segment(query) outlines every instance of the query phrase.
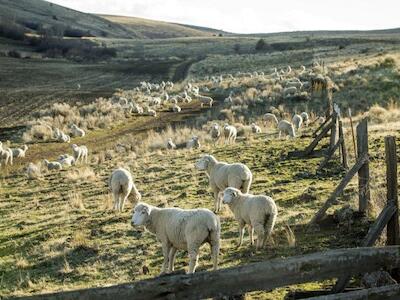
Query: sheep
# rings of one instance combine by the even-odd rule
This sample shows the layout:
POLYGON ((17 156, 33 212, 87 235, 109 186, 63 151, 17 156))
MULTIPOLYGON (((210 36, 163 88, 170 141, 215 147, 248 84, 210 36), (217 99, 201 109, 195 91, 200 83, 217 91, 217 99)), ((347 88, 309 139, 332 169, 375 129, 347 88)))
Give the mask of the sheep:
POLYGON ((262 132, 261 128, 257 125, 254 123, 252 123, 251 126, 252 132, 256 134, 258 134, 262 132))
POLYGON ((28 150, 28 146, 27 145, 23 145, 22 148, 11 149, 13 156, 14 160, 16 158, 24 158, 27 150, 28 150))
POLYGON ((40 167, 39 166, 34 164, 35 163, 29 163, 28 168, 27 166, 26 172, 28 179, 35 179, 40 177, 41 175, 40 167))
POLYGON ((77 126, 76 124, 72 124, 71 127, 71 132, 72 136, 79 137, 84 137, 85 135, 85 131, 77 126))
POLYGON ((223 162, 219 162, 214 156, 210 155, 204 155, 197 161, 195 165, 196 169, 201 170, 205 170, 209 178, 209 184, 214 195, 215 212, 219 212, 222 207, 221 200, 219 196, 219 192, 223 191, 226 187, 234 187, 240 189, 244 193, 248 193, 251 185, 253 176, 249 168, 245 165, 240 163, 236 163, 230 164, 223 162))
POLYGON ((297 135, 295 135, 295 130, 293 124, 288 121, 284 120, 282 120, 278 123, 279 137, 280 139, 281 137, 282 132, 288 135, 293 138, 297 135))
POLYGON ((143 114, 143 112, 144 112, 142 107, 136 104, 134 104, 132 108, 131 113, 143 114))
POLYGON ((297 88, 293 86, 292 87, 288 87, 284 89, 283 90, 283 96, 286 97, 291 96, 297 93, 297 88))
POLYGON ((62 166, 71 166, 75 165, 75 158, 72 156, 68 154, 64 154, 59 156, 58 161, 62 166))
POLYGON ((175 143, 173 142, 171 138, 170 137, 167 141, 166 147, 168 148, 166 149, 173 150, 177 148, 177 147, 175 143))
POLYGON ((186 145, 186 148, 189 149, 196 149, 200 148, 201 144, 200 146, 199 138, 196 136, 192 136, 192 138, 190 138, 186 145))
POLYGON ((54 131, 54 138, 57 140, 55 141, 68 143, 70 142, 70 136, 61 131, 60 129, 56 128, 54 131))
POLYGON ((212 126, 210 133, 211 137, 213 140, 217 140, 220 136, 221 134, 219 126, 217 123, 214 123, 212 126))
POLYGON ((62 170, 62 166, 60 162, 55 162, 57 161, 51 162, 50 162, 46 159, 45 158, 44 163, 46 166, 48 170, 62 170))
POLYGON ((309 116, 307 112, 303 112, 299 115, 301 116, 303 121, 304 121, 305 126, 308 126, 309 124, 309 116))
POLYGON ((266 121, 273 121, 277 126, 278 124, 278 120, 276 116, 274 115, 276 114, 270 113, 266 113, 265 115, 264 113, 263 119, 266 121))
POLYGON ((181 112, 181 107, 180 107, 176 104, 175 103, 172 107, 172 111, 176 113, 181 112))
POLYGON ((211 97, 199 95, 197 95, 198 100, 201 102, 201 107, 205 106, 203 105, 209 105, 207 106, 212 107, 214 101, 211 97))
POLYGON ((82 163, 85 159, 86 164, 87 163, 88 157, 88 148, 85 146, 79 146, 75 144, 74 144, 71 146, 73 151, 73 155, 75 159, 75 162, 78 163, 80 159, 82 163))
POLYGON ((295 127, 298 131, 302 125, 303 121, 302 117, 300 116, 302 115, 295 114, 292 119, 292 123, 295 127))
POLYGON ((135 204, 141 200, 141 195, 134 184, 133 179, 131 173, 127 170, 123 168, 119 168, 114 170, 111 175, 109 179, 109 187, 111 190, 113 195, 114 203, 113 209, 121 212, 123 211, 125 202, 133 190, 134 204, 135 204))
POLYGON ((263 247, 266 241, 270 236, 274 227, 277 217, 278 212, 277 207, 273 199, 267 196, 261 195, 244 194, 238 189, 231 187, 229 187, 224 190, 222 198, 223 203, 228 205, 239 224, 239 242, 238 246, 239 248, 242 244, 245 226, 249 224, 249 232, 251 245, 254 245, 253 235, 255 230, 257 238, 256 250, 257 250, 263 247))
POLYGON ((161 242, 164 261, 160 274, 174 272, 174 262, 177 249, 188 251, 189 261, 188 275, 194 273, 197 266, 200 246, 208 242, 211 247, 211 256, 213 263, 213 270, 217 270, 218 264, 218 257, 220 245, 220 219, 208 209, 198 209, 186 210, 178 208, 160 208, 144 203, 140 203, 135 206, 132 217, 132 225, 137 226, 144 225, 147 230, 156 235, 157 239, 161 242))
POLYGON ((237 137, 237 130, 234 126, 227 124, 225 124, 223 129, 225 140, 226 138, 226 142, 235 142, 237 137))
POLYGON ((13 153, 11 149, 7 148, 3 148, 2 142, 0 140, 0 158, 1 160, 5 160, 4 166, 6 166, 8 164, 12 165, 13 163, 13 153))
POLYGON ((146 115, 156 117, 157 115, 156 111, 147 107, 145 111, 145 113, 146 115))

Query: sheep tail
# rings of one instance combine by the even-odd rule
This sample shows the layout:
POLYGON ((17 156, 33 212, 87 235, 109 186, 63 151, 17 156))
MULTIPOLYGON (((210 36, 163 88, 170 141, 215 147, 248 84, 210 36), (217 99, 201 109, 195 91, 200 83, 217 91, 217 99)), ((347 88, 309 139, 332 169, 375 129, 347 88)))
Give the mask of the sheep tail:
POLYGON ((277 217, 277 213, 273 211, 272 212, 270 211, 266 217, 267 217, 264 228, 265 228, 264 244, 266 243, 267 239, 271 236, 277 217))

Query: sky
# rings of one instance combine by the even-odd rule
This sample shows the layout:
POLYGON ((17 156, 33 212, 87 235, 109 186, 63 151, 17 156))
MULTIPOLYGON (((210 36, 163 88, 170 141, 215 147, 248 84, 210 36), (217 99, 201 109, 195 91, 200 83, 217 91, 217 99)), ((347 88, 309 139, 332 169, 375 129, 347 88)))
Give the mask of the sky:
POLYGON ((272 0, 245 0, 241 1, 231 0, 49 0, 51 2, 84 12, 130 16, 208 27, 236 33, 264 33, 288 31, 315 30, 358 30, 383 29, 400 27, 400 0, 272 0))

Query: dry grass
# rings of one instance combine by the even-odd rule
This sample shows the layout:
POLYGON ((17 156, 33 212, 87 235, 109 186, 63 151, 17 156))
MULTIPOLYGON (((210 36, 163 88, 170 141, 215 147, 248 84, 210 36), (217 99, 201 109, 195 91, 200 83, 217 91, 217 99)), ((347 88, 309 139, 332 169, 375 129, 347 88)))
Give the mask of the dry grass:
POLYGON ((69 170, 66 174, 66 178, 74 182, 94 181, 98 179, 94 171, 91 167, 87 166, 83 166, 69 170))
POLYGON ((79 192, 73 191, 72 191, 67 194, 68 202, 71 208, 81 210, 85 210, 85 207, 82 196, 79 192))

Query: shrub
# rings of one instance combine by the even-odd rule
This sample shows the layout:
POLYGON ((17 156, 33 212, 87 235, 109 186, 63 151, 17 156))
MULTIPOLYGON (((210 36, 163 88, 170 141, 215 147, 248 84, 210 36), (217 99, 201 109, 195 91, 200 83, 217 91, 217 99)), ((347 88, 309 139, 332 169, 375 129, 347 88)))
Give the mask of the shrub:
POLYGON ((91 31, 84 31, 79 29, 68 27, 64 30, 64 34, 63 35, 67 37, 71 37, 80 38, 86 36, 93 37, 93 35, 89 32, 91 31))
POLYGON ((261 51, 265 49, 266 47, 266 43, 264 39, 259 39, 257 43, 256 42, 255 50, 257 51, 261 51))

